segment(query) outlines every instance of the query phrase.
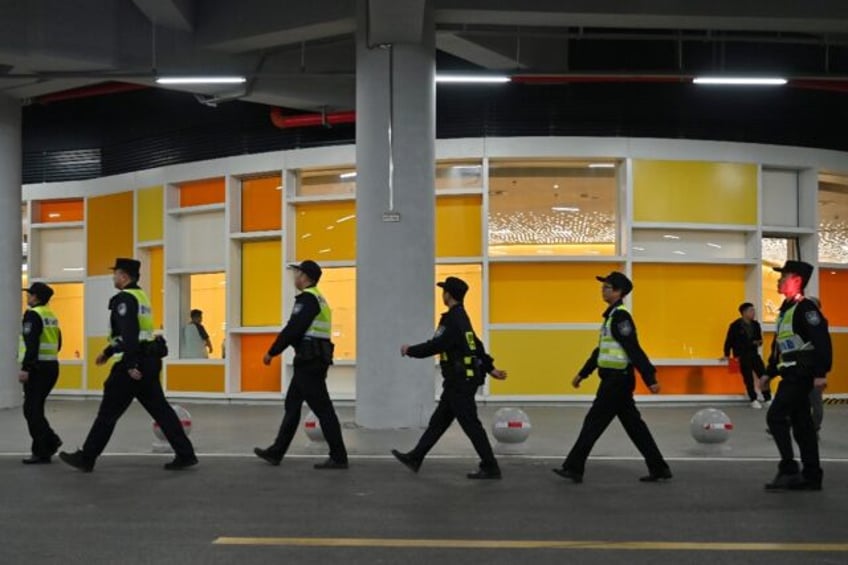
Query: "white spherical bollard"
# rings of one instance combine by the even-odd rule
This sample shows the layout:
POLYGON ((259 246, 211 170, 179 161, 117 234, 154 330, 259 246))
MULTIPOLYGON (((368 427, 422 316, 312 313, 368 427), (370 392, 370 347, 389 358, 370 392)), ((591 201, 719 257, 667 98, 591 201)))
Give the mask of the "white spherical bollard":
POLYGON ((326 442, 319 421, 312 411, 307 416, 304 422, 304 431, 311 442, 326 442))
MULTIPOLYGON (((153 451, 159 453, 172 451, 171 447, 166 438, 158 423, 154 421, 152 426, 155 439, 153 443, 153 451)), ((192 419, 190 414, 187 409, 179 405, 171 405, 177 416, 186 434, 190 435, 192 428, 192 419)))
POLYGON ((500 409, 495 413, 492 426, 492 434, 499 443, 510 444, 519 444, 525 442, 528 438, 532 428, 529 417, 525 412, 518 408, 505 407, 500 409))
POLYGON ((712 408, 707 408, 696 412, 690 421, 690 433, 697 443, 711 444, 717 444, 726 442, 733 427, 732 421, 723 411, 712 408))

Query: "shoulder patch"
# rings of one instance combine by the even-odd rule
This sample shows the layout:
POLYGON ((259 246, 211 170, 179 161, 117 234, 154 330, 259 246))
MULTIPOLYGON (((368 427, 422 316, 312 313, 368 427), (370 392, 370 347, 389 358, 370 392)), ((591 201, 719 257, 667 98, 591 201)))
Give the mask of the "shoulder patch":
POLYGON ((622 336, 630 336, 633 332, 633 326, 630 320, 624 320, 617 325, 617 329, 622 336))
POLYGON ((32 324, 29 322, 24 322, 23 325, 22 330, 24 335, 29 335, 31 332, 32 328, 32 324))
POLYGON ((821 322, 821 317, 817 310, 812 310, 805 313, 805 318, 809 325, 814 326, 818 326, 821 322))
POLYGON ((300 303, 296 303, 293 308, 292 313, 292 315, 296 315, 302 311, 303 307, 304 306, 300 303))
POLYGON ((121 316, 125 316, 127 312, 127 306, 125 303, 121 302, 122 303, 119 303, 116 309, 117 313, 121 316))
POLYGON ((445 331, 445 326, 441 325, 437 327, 437 328, 434 335, 434 338, 437 338, 441 336, 445 331))

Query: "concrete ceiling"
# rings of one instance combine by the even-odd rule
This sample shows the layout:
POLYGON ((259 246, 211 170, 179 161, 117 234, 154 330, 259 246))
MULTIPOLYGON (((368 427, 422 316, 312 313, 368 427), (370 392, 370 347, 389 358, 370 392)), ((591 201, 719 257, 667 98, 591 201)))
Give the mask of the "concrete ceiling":
MULTIPOLYGON (((354 107, 354 41, 356 0, 317 0, 310 2, 285 0, 77 0, 0 0, 0 93, 23 99, 110 80, 152 85, 155 74, 242 74, 251 78, 245 88, 192 88, 192 92, 215 98, 244 100, 301 109, 354 107)), ((794 43, 822 51, 821 73, 828 73, 829 47, 848 44, 848 3, 843 0, 762 0, 743 2, 736 0, 688 0, 682 3, 665 0, 519 0, 433 0, 437 30, 437 48, 471 67, 518 72, 571 72, 570 47, 576 38, 609 42, 619 38, 649 41, 664 29, 669 42, 687 35, 694 42, 721 44, 728 41, 762 42, 763 46, 794 43)), ((423 0, 408 0, 404 7, 396 0, 390 17, 402 21, 419 11, 423 0)))

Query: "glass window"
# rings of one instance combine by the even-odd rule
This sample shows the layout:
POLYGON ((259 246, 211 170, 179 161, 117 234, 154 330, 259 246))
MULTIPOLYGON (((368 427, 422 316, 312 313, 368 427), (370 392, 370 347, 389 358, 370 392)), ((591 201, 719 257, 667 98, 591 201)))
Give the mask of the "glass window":
POLYGON ((332 310, 332 339, 335 345, 335 358, 339 360, 353 360, 356 356, 356 269, 352 267, 343 268, 324 268, 319 287, 325 296, 332 310))
POLYGON ((493 256, 516 255, 616 255, 618 199, 617 165, 612 162, 516 162, 497 162, 490 164, 488 229, 489 233, 489 254, 493 256))
POLYGON ((183 277, 182 284, 180 351, 180 357, 184 359, 198 359, 206 358, 221 359, 226 332, 226 279, 224 273, 189 274, 183 277), (212 350, 211 354, 196 325, 192 323, 190 315, 191 310, 200 310, 202 314, 201 324, 208 335, 212 350))
POLYGON ((762 243, 762 263, 761 267, 762 285, 762 306, 760 315, 763 322, 775 322, 783 298, 777 290, 777 282, 780 277, 779 273, 773 271, 773 267, 782 266, 786 260, 797 260, 799 256, 798 238, 772 237, 764 237, 762 243))
POLYGON ((844 264, 848 262, 848 177, 828 174, 822 174, 819 179, 818 205, 819 217, 819 262, 844 264))
POLYGON ((631 247, 634 258, 648 258, 652 260, 675 259, 744 259, 746 255, 748 234, 743 232, 693 231, 687 231, 663 229, 634 229, 631 247))
POLYGON ((443 161, 436 164, 435 185, 436 191, 466 190, 483 189, 483 171, 482 164, 478 161, 443 161))
POLYGON ((297 185, 296 192, 297 196, 319 196, 324 195, 351 196, 355 194, 356 184, 356 170, 352 167, 297 171, 297 185))

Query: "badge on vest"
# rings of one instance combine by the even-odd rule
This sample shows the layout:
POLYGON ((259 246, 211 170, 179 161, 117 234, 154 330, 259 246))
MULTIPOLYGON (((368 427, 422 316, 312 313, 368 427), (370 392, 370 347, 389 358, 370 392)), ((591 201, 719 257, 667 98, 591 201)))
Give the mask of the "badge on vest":
POLYGON ((821 318, 818 312, 814 310, 806 312, 805 317, 809 325, 814 326, 818 326, 821 322, 821 318))

